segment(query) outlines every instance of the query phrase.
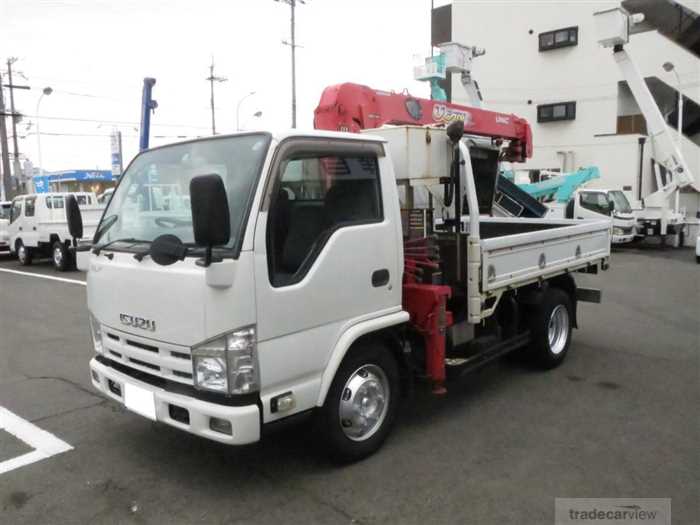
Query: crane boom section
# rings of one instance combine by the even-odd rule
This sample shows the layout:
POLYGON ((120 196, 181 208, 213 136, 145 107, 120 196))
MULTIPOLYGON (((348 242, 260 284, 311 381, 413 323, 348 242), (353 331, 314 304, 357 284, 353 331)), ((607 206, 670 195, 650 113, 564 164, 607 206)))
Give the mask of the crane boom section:
POLYGON ((504 160, 523 162, 532 155, 532 134, 530 126, 526 120, 515 115, 496 112, 434 100, 417 98, 405 93, 398 93, 373 89, 367 86, 350 83, 345 83, 327 87, 323 92, 319 104, 314 113, 314 128, 319 129, 352 132, 380 127, 384 125, 446 125, 457 120, 462 120, 467 134, 509 141, 504 151, 504 160))

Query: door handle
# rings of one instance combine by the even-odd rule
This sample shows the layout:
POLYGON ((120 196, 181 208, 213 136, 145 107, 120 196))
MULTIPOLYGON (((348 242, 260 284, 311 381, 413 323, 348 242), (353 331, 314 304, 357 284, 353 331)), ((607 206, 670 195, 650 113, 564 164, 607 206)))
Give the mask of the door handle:
POLYGON ((371 277, 372 287, 380 287, 388 284, 390 278, 390 274, 388 269, 381 269, 373 272, 371 277))
POLYGON ((21 231, 24 229, 21 227, 19 227, 18 230, 21 231))

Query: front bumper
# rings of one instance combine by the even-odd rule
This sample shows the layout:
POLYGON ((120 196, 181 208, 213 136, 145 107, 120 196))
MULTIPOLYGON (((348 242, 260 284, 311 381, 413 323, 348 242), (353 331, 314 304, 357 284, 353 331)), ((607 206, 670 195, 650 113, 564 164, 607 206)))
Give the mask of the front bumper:
POLYGON ((631 234, 619 235, 612 235, 612 244, 622 244, 632 242, 635 238, 635 234, 633 233, 629 233, 631 234))
POLYGON ((123 404, 124 383, 129 383, 153 393, 156 406, 156 420, 207 439, 231 445, 241 445, 255 442, 260 439, 260 413, 257 405, 237 406, 225 406, 170 392, 131 377, 99 362, 94 357, 90 362, 92 384, 95 388, 108 397, 123 404), (211 417, 231 422, 232 436, 211 429, 210 424, 211 417), (176 407, 176 411, 181 414, 183 409, 187 411, 189 422, 182 422, 171 417, 172 411, 171 407, 176 407), (116 393, 113 389, 121 393, 116 393))

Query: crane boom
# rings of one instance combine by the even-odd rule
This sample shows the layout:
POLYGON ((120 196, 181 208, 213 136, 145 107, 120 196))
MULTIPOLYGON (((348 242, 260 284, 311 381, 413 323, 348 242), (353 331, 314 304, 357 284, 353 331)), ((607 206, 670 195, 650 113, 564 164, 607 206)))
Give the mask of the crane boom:
POLYGON ((509 142, 504 151, 504 160, 515 162, 523 162, 532 155, 532 134, 530 126, 526 120, 515 115, 496 112, 439 101, 417 98, 407 93, 398 93, 373 89, 367 86, 351 83, 344 83, 327 87, 323 92, 319 104, 314 113, 314 128, 319 129, 353 132, 380 127, 384 125, 445 125, 461 119, 464 123, 465 133, 509 142))

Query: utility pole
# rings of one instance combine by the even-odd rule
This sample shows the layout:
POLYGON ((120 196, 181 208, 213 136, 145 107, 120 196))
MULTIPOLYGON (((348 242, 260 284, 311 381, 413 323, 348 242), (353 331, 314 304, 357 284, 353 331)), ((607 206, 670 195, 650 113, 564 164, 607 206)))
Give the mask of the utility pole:
POLYGON ((224 82, 228 80, 227 78, 223 77, 218 77, 214 75, 214 60, 213 55, 211 63, 210 68, 210 75, 205 79, 210 82, 210 95, 211 115, 212 135, 216 135, 215 118, 214 88, 214 82, 224 82))
POLYGON ((291 50, 292 82, 292 128, 296 128, 296 69, 295 52, 297 47, 301 47, 296 44, 295 33, 295 8, 297 3, 306 4, 305 0, 274 0, 277 1, 281 1, 290 5, 291 11, 291 42, 284 40, 281 42, 285 45, 290 46, 291 50))
POLYGON ((12 114, 11 122, 12 124, 13 146, 14 155, 13 162, 13 172, 18 182, 21 178, 21 166, 19 158, 18 137, 17 138, 16 124, 18 116, 15 109, 14 98, 14 89, 30 89, 30 86, 16 86, 13 84, 12 69, 12 65, 18 60, 12 57, 7 60, 8 81, 10 83, 4 87, 9 87, 10 99, 10 110, 12 114))
POLYGON ((12 198, 13 194, 11 184, 11 176, 7 138, 6 121, 6 113, 3 94, 2 83, 2 75, 0 72, 0 145, 2 161, 2 194, 4 199, 12 198))

